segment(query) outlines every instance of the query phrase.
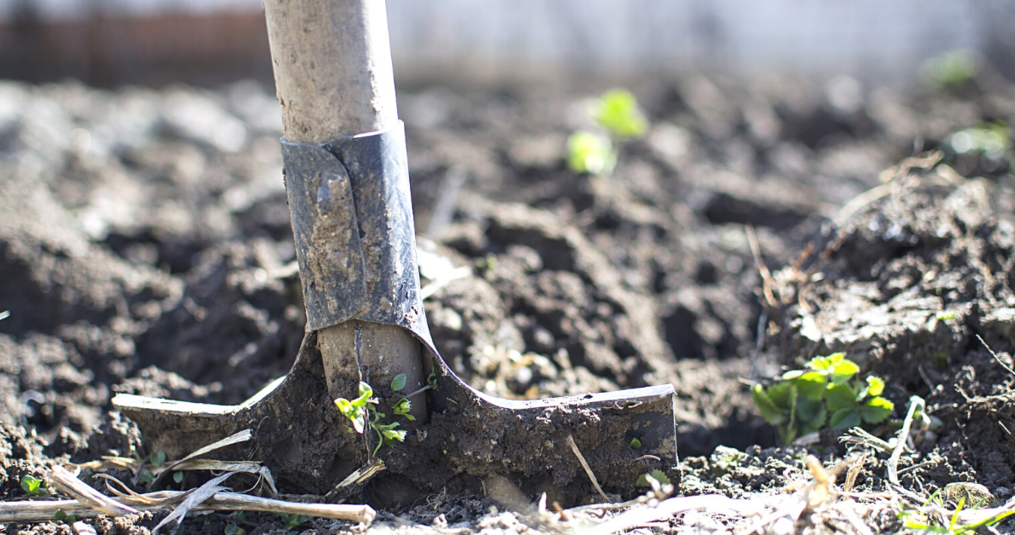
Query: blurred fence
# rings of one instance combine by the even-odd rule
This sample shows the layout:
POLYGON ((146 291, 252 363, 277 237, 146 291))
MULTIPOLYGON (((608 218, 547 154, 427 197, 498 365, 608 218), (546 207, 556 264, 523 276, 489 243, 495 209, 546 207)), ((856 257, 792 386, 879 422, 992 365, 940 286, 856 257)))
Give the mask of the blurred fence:
MULTIPOLYGON (((717 71, 748 75, 773 71, 822 75, 845 73, 864 79, 894 82, 913 80, 923 60, 957 48, 976 50, 1009 75, 1015 74, 1015 0, 852 0, 848 2, 797 0, 387 0, 392 47, 399 82, 418 80, 492 81, 579 75, 605 76, 662 75, 691 71, 717 71)), ((0 76, 40 80, 72 76, 103 86, 131 82, 166 83, 175 79, 208 84, 247 75, 270 81, 270 62, 259 0, 0 0, 0 76)))

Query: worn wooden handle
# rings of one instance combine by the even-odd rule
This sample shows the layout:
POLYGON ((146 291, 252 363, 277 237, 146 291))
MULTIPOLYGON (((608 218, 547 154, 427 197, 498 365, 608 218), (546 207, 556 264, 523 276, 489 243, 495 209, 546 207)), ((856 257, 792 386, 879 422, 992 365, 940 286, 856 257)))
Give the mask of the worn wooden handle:
POLYGON ((337 137, 384 130, 395 126, 398 120, 385 6, 383 0, 264 0, 265 12, 277 94, 283 120, 285 138, 292 142, 323 143, 337 137))
MULTIPOLYGON (((283 120, 285 138, 290 142, 322 144, 335 138, 390 129, 398 124, 397 108, 384 0, 264 0, 266 19, 278 99, 283 120)), ((411 334, 397 326, 373 324, 355 320, 319 330, 318 337, 329 392, 332 397, 357 398, 359 380, 373 382, 375 387, 389 384, 397 374, 407 375, 405 392, 417 391, 425 382, 419 343, 411 334)), ((412 414, 422 423, 426 413, 422 395, 412 400, 412 414)))

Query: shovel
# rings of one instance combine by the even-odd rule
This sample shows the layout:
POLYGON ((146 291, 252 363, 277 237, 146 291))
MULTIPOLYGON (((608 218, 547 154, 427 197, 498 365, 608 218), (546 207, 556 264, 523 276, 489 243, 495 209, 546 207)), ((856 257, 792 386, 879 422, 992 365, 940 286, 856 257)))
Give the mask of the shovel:
POLYGON ((216 456, 260 461, 270 469, 279 488, 289 492, 342 496, 365 488, 381 504, 406 503, 422 494, 443 490, 510 494, 530 499, 543 493, 565 506, 597 494, 633 495, 638 477, 658 469, 671 474, 677 458, 672 385, 529 401, 504 400, 476 391, 456 376, 436 351, 428 329, 420 295, 403 126, 397 116, 385 10, 382 0, 264 0, 278 100, 284 123, 282 146, 287 192, 308 321, 304 339, 291 371, 239 406, 224 406, 181 402, 128 395, 116 395, 112 404, 137 423, 147 448, 176 459, 240 430, 251 429, 252 440, 216 452, 216 456), (371 403, 358 420, 336 407, 336 399, 355 401, 363 385, 372 388, 371 403))

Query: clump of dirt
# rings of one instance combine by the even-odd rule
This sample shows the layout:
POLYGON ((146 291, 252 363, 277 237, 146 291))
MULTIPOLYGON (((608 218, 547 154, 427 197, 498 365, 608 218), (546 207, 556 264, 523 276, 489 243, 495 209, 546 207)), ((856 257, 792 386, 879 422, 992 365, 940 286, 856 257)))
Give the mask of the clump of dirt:
MULTIPOLYGON (((586 125, 582 114, 567 112, 602 86, 556 90, 505 88, 494 92, 464 93, 435 87, 398 96, 407 131, 415 219, 422 235, 419 249, 438 258, 436 274, 421 266, 430 328, 445 360, 469 384, 492 395, 524 399, 672 382, 678 394, 679 494, 718 493, 731 497, 772 496, 813 476, 805 454, 818 454, 827 468, 866 451, 855 489, 884 492, 888 453, 868 442, 844 444, 830 431, 805 445, 781 447, 752 406, 746 383, 779 373, 814 355, 840 350, 889 383, 885 394, 897 404, 893 423, 870 431, 885 439, 893 435, 912 394, 926 398, 931 422, 913 432, 913 448, 900 458, 902 486, 925 495, 954 482, 979 482, 1002 501, 1015 489, 1012 448, 1015 322, 1015 226, 1011 153, 957 149, 950 136, 986 121, 1015 122, 1015 90, 1005 82, 984 77, 955 88, 904 94, 873 87, 848 106, 818 83, 769 76, 743 85, 718 78, 689 77, 633 85, 652 126, 646 137, 625 144, 612 177, 586 177, 567 170, 564 156, 567 134, 586 125)), ((191 88, 95 90, 71 83, 35 87, 6 81, 0 89, 0 286, 0 364, 0 497, 22 498, 19 479, 58 462, 148 454, 133 424, 109 409, 112 394, 124 392, 214 403, 239 403, 291 368, 303 336, 305 320, 281 172, 278 110, 269 92, 251 81, 214 91, 191 88)), ((547 526, 490 507, 526 510, 532 497, 437 495, 381 513, 382 520, 433 529, 542 529, 547 526)), ((95 522, 101 532, 143 532, 162 516, 95 522)), ((237 519, 207 516, 186 522, 190 531, 217 533, 237 519)), ((358 498, 379 500, 398 494, 398 480, 380 478, 358 498)), ((238 523, 251 532, 283 529, 278 517, 256 514, 238 523)), ((864 519, 880 529, 898 528, 897 511, 877 510, 864 519)), ((304 529, 348 530, 346 523, 316 521, 304 529)), ((23 529, 25 533, 54 531, 51 525, 23 529)))

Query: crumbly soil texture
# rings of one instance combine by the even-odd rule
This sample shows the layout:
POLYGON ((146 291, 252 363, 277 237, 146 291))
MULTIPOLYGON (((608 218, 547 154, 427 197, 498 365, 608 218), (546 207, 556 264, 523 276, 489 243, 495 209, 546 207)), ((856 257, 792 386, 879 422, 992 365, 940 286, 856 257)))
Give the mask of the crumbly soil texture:
MULTIPOLYGON (((897 464, 901 489, 925 499, 952 483, 976 483, 1002 504, 1015 490, 1015 293, 1015 201, 1010 124, 1015 123, 1015 86, 985 74, 955 86, 899 91, 839 78, 823 83, 769 76, 746 83, 700 76, 631 84, 651 125, 645 137, 623 142, 611 176, 579 175, 566 167, 567 136, 590 127, 585 100, 610 87, 592 83, 466 91, 428 85, 399 93, 400 114, 406 124, 414 211, 427 318, 438 349, 453 370, 476 389, 504 398, 527 399, 672 383, 675 388, 679 463, 672 472, 673 495, 721 494, 731 498, 788 496, 816 474, 804 461, 812 454, 831 472, 849 461, 856 507, 790 515, 790 531, 877 533, 903 530, 897 499, 870 504, 894 491, 886 479, 890 453, 870 438, 844 442, 840 431, 826 431, 785 446, 752 405, 750 384, 770 381, 812 357, 840 351, 883 380, 896 411, 888 421, 865 428, 876 438, 895 438, 913 395, 925 399, 928 418, 914 428, 897 464)), ((96 90, 72 82, 42 86, 0 82, 0 359, 0 498, 6 505, 28 499, 20 481, 61 463, 83 463, 111 455, 140 458, 151 454, 133 424, 110 405, 117 392, 218 404, 239 404, 291 368, 304 336, 305 317, 281 169, 279 112, 269 89, 249 80, 215 90, 184 87, 96 90)), ((349 499, 378 507, 377 528, 454 533, 567 529, 573 514, 532 513, 536 497, 482 483, 475 493, 434 492, 421 497, 400 491, 397 479, 380 479, 349 499)), ((292 526, 276 514, 191 513, 182 526, 187 533, 362 532, 353 524, 315 519, 292 526)), ((792 532, 757 517, 678 512, 638 525, 656 531, 745 529, 792 532)), ((85 521, 99 533, 148 533, 169 511, 85 521)), ((0 526, 0 533, 71 533, 65 522, 0 526)), ((139 492, 146 484, 122 471, 112 474, 139 492)), ((631 480, 626 498, 644 492, 631 480)), ((617 514, 604 508, 592 522, 617 514)), ((341 427, 333 414, 322 426, 341 427)))

